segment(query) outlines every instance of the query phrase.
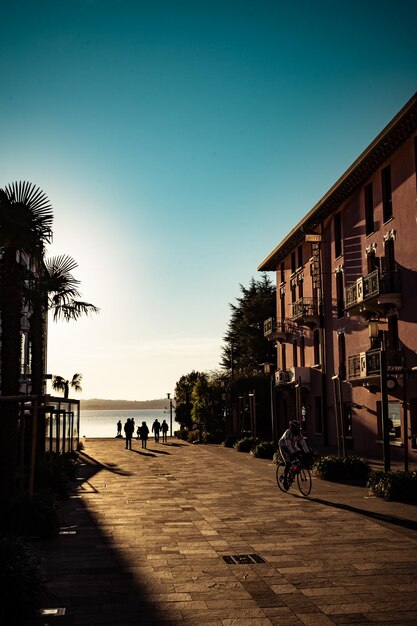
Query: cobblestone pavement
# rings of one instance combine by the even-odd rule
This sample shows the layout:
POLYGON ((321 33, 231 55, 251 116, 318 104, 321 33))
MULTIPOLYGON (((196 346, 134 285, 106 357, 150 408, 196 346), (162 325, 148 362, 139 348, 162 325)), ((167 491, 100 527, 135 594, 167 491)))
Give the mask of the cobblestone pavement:
POLYGON ((392 624, 396 626, 417 624, 417 518, 414 507, 367 500, 364 488, 339 488, 314 479, 311 499, 280 493, 275 482, 275 466, 269 461, 254 459, 247 454, 216 446, 197 446, 171 439, 165 445, 149 441, 145 451, 136 440, 132 451, 125 450, 123 440, 98 439, 86 441, 77 489, 62 511, 63 534, 41 545, 48 564, 50 607, 66 607, 67 617, 44 620, 41 624, 127 625, 156 624, 208 625, 291 625, 322 626, 330 624, 392 624), (264 563, 226 563, 222 556, 259 554, 264 563))

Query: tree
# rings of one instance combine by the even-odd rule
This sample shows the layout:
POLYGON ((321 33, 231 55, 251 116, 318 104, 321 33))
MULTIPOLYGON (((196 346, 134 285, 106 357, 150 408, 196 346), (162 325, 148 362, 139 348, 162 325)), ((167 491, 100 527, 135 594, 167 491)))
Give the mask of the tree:
MULTIPOLYGON (((51 205, 44 192, 31 183, 25 182, 15 182, 0 190, 0 301, 1 335, 0 361, 1 367, 1 395, 6 396, 18 396, 20 391, 21 329, 21 318, 23 311, 23 302, 24 284, 28 275, 25 262, 40 263, 43 257, 45 244, 50 242, 52 233, 51 229, 53 217, 51 205)), ((17 401, 1 402, 0 437, 0 490, 6 498, 11 498, 15 487, 16 465, 17 461, 18 405, 17 401)))
POLYGON ((263 323, 267 318, 275 316, 276 304, 276 289, 267 275, 263 274, 260 280, 251 279, 249 289, 240 284, 240 289, 243 295, 237 299, 237 305, 230 304, 232 313, 224 340, 225 344, 222 349, 221 366, 233 374, 255 375, 261 371, 261 363, 275 361, 275 350, 272 344, 263 335, 263 323))
POLYGON ((195 382, 204 374, 194 370, 190 373, 182 376, 176 384, 174 393, 175 409, 175 420, 180 424, 181 428, 191 429, 193 424, 192 417, 192 393, 195 382))
POLYGON ((64 392, 64 398, 68 399, 70 386, 77 392, 82 392, 81 382, 82 378, 82 374, 77 373, 73 375, 72 380, 67 380, 60 376, 53 376, 52 386, 55 391, 64 392))
POLYGON ((98 313, 99 309, 92 304, 79 300, 80 294, 78 287, 80 283, 70 272, 78 266, 75 260, 65 254, 50 259, 43 262, 37 276, 29 282, 28 291, 28 297, 31 306, 30 323, 30 331, 32 358, 32 393, 41 394, 43 390, 43 379, 45 356, 45 323, 48 309, 53 311, 53 321, 62 318, 66 321, 76 320, 82 315, 87 315, 91 313, 98 313))

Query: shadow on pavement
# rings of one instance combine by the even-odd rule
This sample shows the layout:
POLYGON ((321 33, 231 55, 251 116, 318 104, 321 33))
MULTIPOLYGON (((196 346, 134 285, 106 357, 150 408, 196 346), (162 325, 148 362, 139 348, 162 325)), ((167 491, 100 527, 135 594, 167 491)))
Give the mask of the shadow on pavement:
POLYGON ((157 454, 168 455, 172 454, 171 453, 167 451, 163 450, 155 449, 148 448, 148 450, 157 454))
MULTIPOLYGON (((100 471, 102 469, 109 471, 118 475, 127 476, 133 475, 131 473, 123 470, 118 469, 117 465, 113 463, 105 464, 101 463, 84 452, 80 451, 79 454, 80 461, 84 461, 84 462, 94 466, 94 465, 100 468, 96 471, 100 471)), ((94 472, 90 475, 93 475, 97 472, 94 472)))
MULTIPOLYGON (((113 470, 85 454, 79 455, 83 463, 77 470, 78 477, 74 484, 73 496, 63 501, 60 515, 63 533, 52 539, 40 541, 37 550, 43 558, 46 565, 47 581, 47 592, 42 608, 65 607, 66 614, 58 623, 67 626, 82 624, 106 625, 129 624, 149 625, 159 623, 164 620, 164 615, 147 598, 146 582, 136 570, 132 571, 132 563, 127 561, 119 551, 111 533, 106 534, 103 530, 104 520, 99 518, 89 507, 89 498, 96 496, 97 490, 81 497, 78 488, 84 484, 89 484, 92 477, 104 470, 109 471, 113 470), (71 528, 71 532, 64 531, 71 528)), ((48 626, 52 620, 49 616, 38 617, 35 623, 39 626, 48 626)), ((130 474, 123 472, 115 472, 121 476, 130 474)))
POLYGON ((409 519, 394 516, 353 506, 345 503, 333 502, 320 498, 311 497, 305 498, 296 494, 290 494, 294 497, 300 498, 319 504, 351 512, 368 517, 376 521, 395 525, 413 531, 417 531, 417 522, 409 519))
POLYGON ((156 455, 151 452, 145 452, 146 449, 139 450, 133 449, 132 449, 128 451, 144 456, 152 457, 156 457, 156 455))

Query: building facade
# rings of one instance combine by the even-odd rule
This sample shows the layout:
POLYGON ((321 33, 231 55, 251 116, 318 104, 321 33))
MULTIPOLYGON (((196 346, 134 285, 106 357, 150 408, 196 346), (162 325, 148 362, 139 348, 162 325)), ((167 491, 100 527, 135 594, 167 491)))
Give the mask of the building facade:
POLYGON ((276 317, 265 321, 264 333, 276 346, 275 396, 276 430, 282 430, 290 419, 297 418, 313 446, 333 446, 342 454, 353 453, 400 462, 417 461, 417 370, 417 321, 417 94, 412 98, 333 186, 257 268, 262 271, 275 271, 277 284, 276 317))

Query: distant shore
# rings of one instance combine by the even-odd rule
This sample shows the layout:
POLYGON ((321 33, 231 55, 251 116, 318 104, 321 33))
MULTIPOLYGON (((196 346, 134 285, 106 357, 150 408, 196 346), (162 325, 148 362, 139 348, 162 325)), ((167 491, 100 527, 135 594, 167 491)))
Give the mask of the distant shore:
POLYGON ((80 400, 80 406, 81 410, 126 410, 133 409, 131 410, 140 409, 162 409, 169 408, 169 401, 166 399, 158 399, 142 401, 118 400, 111 400, 92 398, 94 399, 80 400))

